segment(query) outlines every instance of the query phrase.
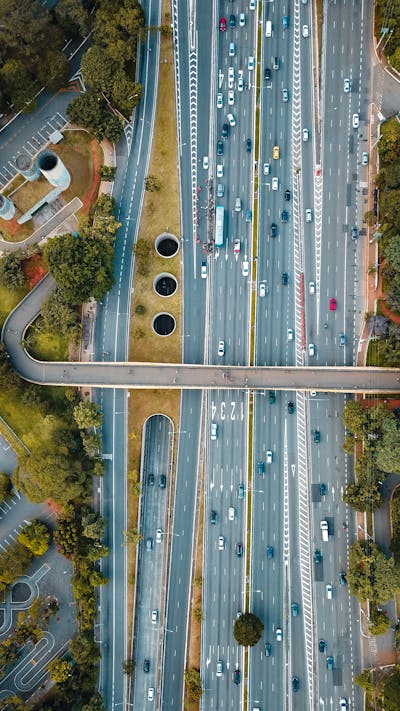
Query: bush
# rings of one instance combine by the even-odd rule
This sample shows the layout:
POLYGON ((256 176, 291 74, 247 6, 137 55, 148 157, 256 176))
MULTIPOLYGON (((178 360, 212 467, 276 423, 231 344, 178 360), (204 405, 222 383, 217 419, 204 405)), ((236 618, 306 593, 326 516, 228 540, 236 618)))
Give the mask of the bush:
POLYGON ((43 523, 36 519, 34 519, 29 525, 25 526, 18 536, 18 540, 36 556, 43 555, 47 550, 50 544, 51 537, 50 532, 46 524, 43 523))
POLYGON ((259 640, 261 638, 264 626, 260 619, 252 613, 243 613, 235 622, 233 631, 235 640, 242 646, 254 646, 259 640))

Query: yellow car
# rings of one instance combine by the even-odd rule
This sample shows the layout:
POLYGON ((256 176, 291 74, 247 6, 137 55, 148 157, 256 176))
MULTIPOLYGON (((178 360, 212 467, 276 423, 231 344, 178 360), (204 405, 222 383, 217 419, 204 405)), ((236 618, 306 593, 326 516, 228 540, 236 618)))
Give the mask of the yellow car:
POLYGON ((274 146, 273 151, 273 159, 279 159, 280 155, 280 150, 279 146, 274 146))

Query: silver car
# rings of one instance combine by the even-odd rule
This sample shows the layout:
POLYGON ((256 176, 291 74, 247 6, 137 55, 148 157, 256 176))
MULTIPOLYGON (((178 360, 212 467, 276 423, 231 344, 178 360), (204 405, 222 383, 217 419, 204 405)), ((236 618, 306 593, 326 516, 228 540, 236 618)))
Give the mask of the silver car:
POLYGON ((222 340, 220 340, 218 346, 218 356, 220 357, 224 356, 225 352, 225 342, 222 340))

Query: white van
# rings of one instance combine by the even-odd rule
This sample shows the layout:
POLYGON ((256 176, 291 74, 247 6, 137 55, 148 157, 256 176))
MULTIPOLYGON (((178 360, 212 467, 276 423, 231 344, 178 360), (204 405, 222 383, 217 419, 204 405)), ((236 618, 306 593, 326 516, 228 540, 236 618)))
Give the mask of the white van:
POLYGON ((322 520, 320 523, 321 534, 322 536, 323 541, 328 541, 329 539, 329 530, 328 523, 326 520, 322 520))
POLYGON ((273 31, 272 23, 269 19, 266 23, 266 28, 265 33, 267 38, 273 37, 272 36, 272 29, 273 31))

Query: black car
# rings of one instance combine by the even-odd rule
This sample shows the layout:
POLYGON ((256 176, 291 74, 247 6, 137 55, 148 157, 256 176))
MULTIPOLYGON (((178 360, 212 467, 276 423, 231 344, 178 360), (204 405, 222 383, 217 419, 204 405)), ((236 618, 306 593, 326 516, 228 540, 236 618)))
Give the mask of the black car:
POLYGON ((264 650, 265 648, 265 656, 268 657, 271 655, 272 647, 270 643, 268 642, 266 642, 265 645, 264 650))
POLYGON ((214 510, 211 511, 210 519, 210 523, 212 524, 216 524, 217 522, 217 512, 214 510))
POLYGON ((326 640, 320 639, 319 642, 319 652, 324 653, 327 645, 325 641, 326 640))
POLYGON ((288 275, 285 271, 283 274, 282 272, 281 282, 282 280, 282 285, 288 285, 288 275))
POLYGON ((321 483, 320 486, 320 494, 321 496, 325 496, 327 491, 326 485, 325 483, 321 483))
POLYGON ((286 201, 290 201, 291 197, 291 193, 289 189, 286 189, 284 193, 284 198, 286 201))
POLYGON ((321 551, 318 549, 316 549, 313 554, 314 562, 317 564, 321 563, 322 559, 321 551))
POLYGON ((298 677, 297 676, 293 676, 292 679, 292 688, 294 692, 297 692, 299 690, 300 686, 300 681, 298 677))
POLYGON ((321 438, 320 432, 319 430, 315 430, 314 433, 314 441, 315 443, 319 443, 321 438))
POLYGON ((154 474, 152 473, 151 472, 148 476, 148 484, 149 486, 153 486, 154 484, 154 474))
POLYGON ((339 577, 340 585, 343 586, 347 584, 346 574, 345 571, 341 571, 339 577))
POLYGON ((269 67, 266 67, 264 71, 264 79, 266 80, 270 80, 271 78, 271 71, 269 67))
POLYGON ((229 125, 226 123, 224 123, 222 127, 222 136, 223 138, 227 138, 229 134, 229 125))
POLYGON ((358 235, 358 230, 357 226, 352 226, 351 231, 351 236, 353 239, 357 239, 358 235))
POLYGON ((277 235, 277 225, 274 223, 272 223, 271 226, 271 237, 276 237, 277 235))
POLYGON ((162 474, 161 474, 159 478, 159 487, 163 489, 166 487, 166 475, 162 474))
POLYGON ((281 215, 281 220, 283 223, 287 223, 288 221, 288 212, 286 210, 282 210, 281 215))
POLYGON ((231 14, 230 16, 229 23, 231 28, 235 28, 236 26, 236 18, 234 14, 231 14))
POLYGON ((246 150, 247 152, 251 152, 252 148, 252 142, 250 138, 249 137, 246 141, 246 150))
POLYGON ((236 543, 236 554, 239 558, 243 556, 243 544, 241 543, 236 543))
POLYGON ((223 143, 220 139, 217 143, 217 155, 219 156, 223 155, 223 143))
POLYGON ((241 681, 241 673, 239 669, 236 669, 233 676, 233 680, 236 685, 239 685, 241 681))
POLYGON ((145 673, 149 673, 150 669, 150 661, 149 659, 145 659, 143 665, 143 670, 145 673))
POLYGON ((293 414, 295 410, 295 406, 293 401, 289 401, 287 406, 288 408, 288 412, 289 414, 293 414))

